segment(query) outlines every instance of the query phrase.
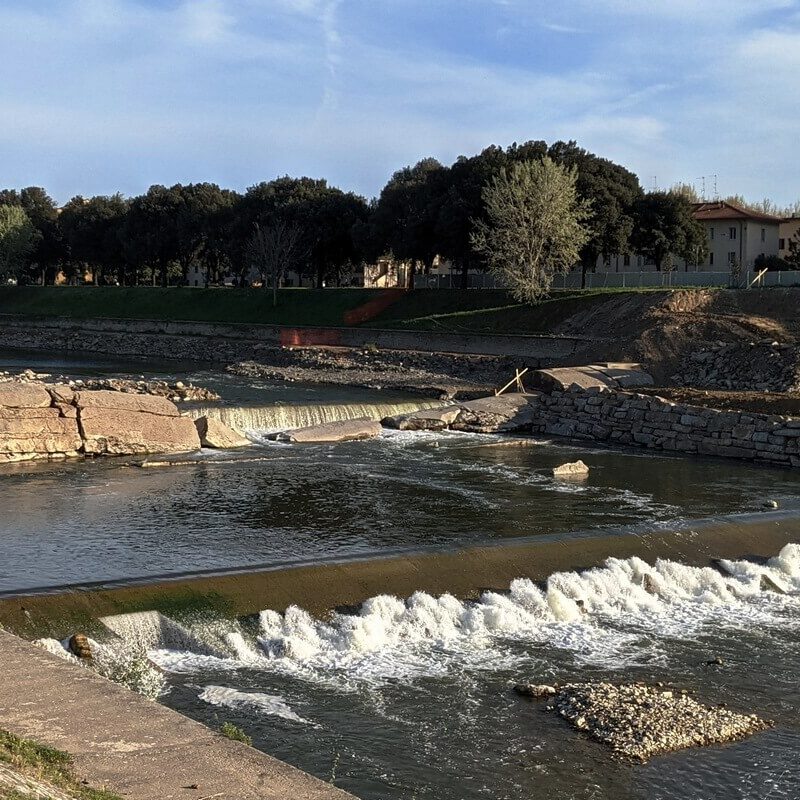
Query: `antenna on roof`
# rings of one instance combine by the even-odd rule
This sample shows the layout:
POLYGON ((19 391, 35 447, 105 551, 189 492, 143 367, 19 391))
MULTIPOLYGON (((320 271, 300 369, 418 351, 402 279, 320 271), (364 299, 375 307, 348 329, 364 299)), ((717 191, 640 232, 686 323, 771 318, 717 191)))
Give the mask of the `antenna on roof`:
POLYGON ((717 174, 715 174, 711 176, 713 178, 713 182, 714 194, 713 196, 715 201, 719 201, 719 197, 717 185, 717 178, 718 178, 717 174))
POLYGON ((707 199, 706 194, 706 176, 702 176, 696 180, 701 180, 701 200, 705 203, 707 199))

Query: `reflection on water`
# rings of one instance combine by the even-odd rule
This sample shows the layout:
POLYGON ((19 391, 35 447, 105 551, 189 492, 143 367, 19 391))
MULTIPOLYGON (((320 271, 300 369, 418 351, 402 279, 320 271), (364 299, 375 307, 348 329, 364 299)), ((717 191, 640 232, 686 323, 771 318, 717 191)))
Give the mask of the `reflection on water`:
POLYGON ((553 443, 516 447, 490 447, 491 437, 451 434, 387 433, 377 440, 332 446, 255 445, 243 455, 261 454, 263 460, 216 463, 213 457, 198 465, 143 470, 110 460, 7 469, 0 472, 3 512, 0 522, 0 590, 319 558, 324 556, 375 553, 404 546, 465 544, 491 538, 525 536, 647 521, 665 522, 756 508, 765 496, 786 504, 797 500, 799 481, 792 471, 771 471, 735 463, 658 458, 643 454, 581 449, 553 443), (580 457, 592 467, 588 481, 564 484, 551 478, 553 465, 580 457))

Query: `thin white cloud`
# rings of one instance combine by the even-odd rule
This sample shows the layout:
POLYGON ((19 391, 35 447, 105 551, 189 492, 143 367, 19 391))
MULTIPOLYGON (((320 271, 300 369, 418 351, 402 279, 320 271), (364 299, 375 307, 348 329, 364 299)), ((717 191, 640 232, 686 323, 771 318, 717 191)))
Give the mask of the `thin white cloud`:
POLYGON ((547 30, 558 33, 567 34, 582 34, 586 32, 585 30, 577 27, 555 23, 548 22, 544 22, 540 25, 547 30))
POLYGON ((391 24, 379 16, 389 11, 365 0, 191 0, 159 5, 135 0, 54 0, 47 15, 22 0, 6 0, 0 15, 0 45, 6 66, 0 92, 5 124, 0 127, 0 157, 8 183, 51 185, 57 194, 144 190, 148 182, 212 179, 238 188, 284 172, 318 175, 373 195, 393 170, 431 154, 445 161, 487 146, 534 138, 571 139, 638 172, 648 186, 656 174, 661 185, 716 172, 730 191, 788 202, 800 194, 800 169, 795 153, 800 134, 800 32, 797 0, 709 0, 705 3, 671 0, 659 4, 618 0, 575 0, 556 9, 544 0, 474 0, 475 7, 491 13, 474 24, 455 0, 424 6, 422 0, 391 3, 391 24), (422 35, 402 9, 431 14, 430 36, 422 35), (368 26, 359 26, 356 14, 372 15, 368 26), (449 17, 458 14, 460 25, 447 29, 449 17), (586 31, 580 47, 569 37, 586 31), (506 29, 500 43, 494 33, 506 29))

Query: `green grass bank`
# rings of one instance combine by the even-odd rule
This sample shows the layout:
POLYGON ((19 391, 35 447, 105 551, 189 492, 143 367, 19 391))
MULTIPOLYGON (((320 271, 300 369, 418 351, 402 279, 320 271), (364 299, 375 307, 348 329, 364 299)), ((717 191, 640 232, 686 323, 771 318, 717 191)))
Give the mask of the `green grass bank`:
MULTIPOLYGON (((336 327, 348 324, 347 319, 369 304, 373 306, 391 290, 350 288, 336 289, 284 289, 279 292, 277 306, 273 306, 271 293, 254 289, 127 287, 0 287, 0 313, 43 317, 56 316, 74 319, 112 318, 189 321, 230 324, 256 324, 289 326, 336 327)), ((645 290, 615 290, 561 291, 536 306, 515 303, 506 291, 498 290, 422 289, 404 293, 394 293, 389 305, 361 323, 361 327, 466 333, 543 333, 568 316, 602 303, 611 295, 640 294, 645 290)))

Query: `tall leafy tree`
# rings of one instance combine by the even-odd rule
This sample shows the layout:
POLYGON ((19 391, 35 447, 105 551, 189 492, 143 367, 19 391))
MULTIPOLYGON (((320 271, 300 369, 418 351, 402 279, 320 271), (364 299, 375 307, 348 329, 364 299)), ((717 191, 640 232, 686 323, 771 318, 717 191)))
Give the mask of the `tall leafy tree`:
POLYGON ((436 239, 439 254, 450 261, 460 270, 462 289, 467 287, 468 273, 471 268, 484 266, 484 262, 472 247, 471 237, 477 222, 486 222, 486 210, 483 198, 484 187, 508 164, 508 157, 501 147, 492 146, 473 157, 459 157, 450 168, 443 181, 446 186, 439 203, 436 227, 436 239))
POLYGON ((702 225, 694 219, 692 204, 683 196, 674 193, 657 191, 648 193, 637 202, 634 208, 635 224, 632 242, 636 250, 643 255, 652 259, 658 271, 671 267, 671 256, 677 256, 685 260, 700 263, 707 253, 706 233, 702 225))
POLYGON ((285 225, 296 225, 302 231, 305 255, 295 267, 299 272, 313 278, 318 287, 322 287, 329 276, 338 281, 345 266, 357 259, 359 250, 356 245, 355 226, 365 224, 369 209, 363 198, 328 185, 326 181, 308 178, 293 178, 286 176, 269 182, 264 182, 249 188, 237 204, 235 238, 239 243, 240 263, 246 266, 244 249, 252 239, 257 226, 262 229, 285 225))
POLYGON ((199 183, 185 185, 175 185, 168 190, 174 199, 175 211, 172 221, 176 260, 180 266, 182 279, 186 280, 190 267, 195 266, 205 271, 207 286, 212 276, 218 273, 222 252, 222 243, 227 235, 232 221, 232 215, 236 194, 213 183, 199 183))
POLYGON ((97 196, 87 199, 77 196, 70 200, 62 210, 59 221, 71 264, 85 264, 91 271, 96 285, 109 272, 115 273, 118 283, 126 283, 126 260, 123 239, 128 203, 120 194, 111 196, 97 196))
POLYGON ((19 206, 25 211, 29 219, 38 232, 36 243, 26 265, 26 269, 32 277, 40 276, 42 283, 53 281, 59 265, 65 256, 63 243, 58 222, 58 211, 55 203, 43 188, 32 186, 18 190, 0 190, 0 204, 5 204, 19 206))
POLYGON ((576 262, 581 249, 589 238, 589 232, 585 224, 590 212, 587 202, 579 198, 577 190, 577 168, 563 167, 546 157, 537 161, 521 161, 505 169, 486 186, 484 193, 488 222, 479 222, 472 239, 474 248, 483 255, 496 277, 522 302, 533 302, 549 291, 555 274, 569 271, 576 262))
POLYGON ((586 221, 590 234, 580 252, 580 262, 582 273, 582 286, 585 286, 587 271, 594 270, 599 258, 628 251, 634 224, 634 206, 643 194, 637 177, 625 168, 610 161, 599 157, 579 147, 574 141, 553 143, 548 150, 549 157, 559 164, 577 169, 576 189, 579 197, 588 203, 590 215, 586 221))
POLYGON ((18 278, 28 262, 38 243, 40 234, 22 207, 17 205, 0 204, 0 278, 18 278))
POLYGON ((169 285, 170 278, 178 275, 179 242, 177 221, 182 201, 178 190, 160 185, 152 185, 145 194, 134 198, 130 202, 122 235, 126 257, 137 267, 137 271, 149 270, 154 285, 157 281, 163 286, 169 285))

